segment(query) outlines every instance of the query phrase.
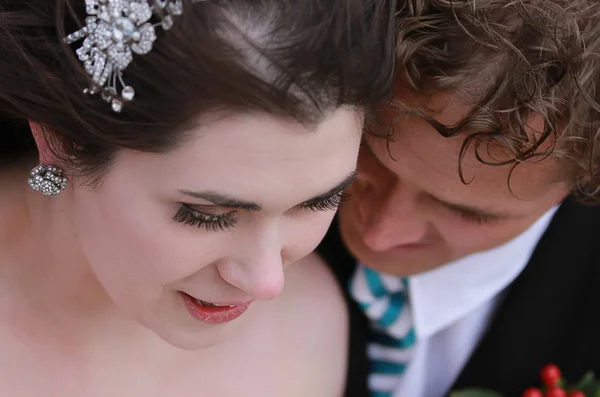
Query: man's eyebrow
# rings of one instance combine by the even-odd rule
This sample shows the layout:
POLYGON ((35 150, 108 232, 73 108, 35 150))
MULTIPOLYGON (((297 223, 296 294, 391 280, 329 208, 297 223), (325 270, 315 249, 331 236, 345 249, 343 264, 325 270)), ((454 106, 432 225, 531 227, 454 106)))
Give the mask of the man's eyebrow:
MULTIPOLYGON (((184 190, 179 190, 180 193, 187 196, 208 201, 218 206, 229 208, 233 208, 248 211, 260 211, 263 209, 259 204, 243 200, 224 194, 212 191, 193 191, 182 189, 184 190)), ((322 201, 327 199, 345 189, 356 179, 357 171, 354 170, 338 184, 326 192, 304 202, 304 204, 322 201)))
POLYGON ((454 211, 459 212, 479 215, 479 216, 492 219, 503 219, 511 217, 508 213, 501 211, 496 211, 457 203, 453 203, 445 200, 443 200, 428 193, 427 196, 434 201, 441 205, 454 211))
POLYGON ((355 180, 357 176, 357 170, 353 170, 350 174, 343 179, 340 183, 326 192, 303 202, 302 204, 309 204, 318 202, 326 200, 339 193, 349 187, 355 180))

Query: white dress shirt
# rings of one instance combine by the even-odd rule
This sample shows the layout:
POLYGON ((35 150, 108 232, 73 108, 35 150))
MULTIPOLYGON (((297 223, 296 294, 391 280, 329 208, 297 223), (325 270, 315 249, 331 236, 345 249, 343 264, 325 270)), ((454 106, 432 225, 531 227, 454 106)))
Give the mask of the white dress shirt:
POLYGON ((510 285, 526 266, 539 240, 546 230, 558 207, 554 207, 519 236, 499 247, 465 257, 425 273, 409 277, 409 295, 417 339, 409 365, 393 395, 395 397, 440 397, 446 395, 464 367, 484 333, 503 297, 506 287, 510 285))

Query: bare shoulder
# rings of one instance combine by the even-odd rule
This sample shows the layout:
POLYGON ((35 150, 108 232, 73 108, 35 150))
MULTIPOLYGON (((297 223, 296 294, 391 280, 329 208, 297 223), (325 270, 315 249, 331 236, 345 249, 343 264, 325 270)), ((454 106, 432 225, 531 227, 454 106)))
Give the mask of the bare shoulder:
POLYGON ((293 358, 297 381, 304 390, 302 395, 329 397, 341 397, 345 385, 348 342, 348 317, 346 304, 339 285, 323 260, 316 254, 311 254, 292 265, 286 272, 286 284, 282 298, 283 304, 280 319, 284 320, 287 331, 289 346, 296 351, 287 355, 293 358))
POLYGON ((322 297, 339 298, 331 303, 336 301, 341 304, 344 304, 343 296, 338 282, 324 260, 316 253, 312 253, 307 256, 292 264, 286 272, 286 290, 291 293, 295 293, 299 290, 305 291, 307 288, 311 290, 313 299, 318 299, 322 297))
POLYGON ((321 325, 328 324, 340 330, 346 330, 348 321, 346 304, 339 284, 323 259, 315 253, 311 254, 293 264, 286 272, 285 299, 291 305, 304 313, 317 317, 321 325))

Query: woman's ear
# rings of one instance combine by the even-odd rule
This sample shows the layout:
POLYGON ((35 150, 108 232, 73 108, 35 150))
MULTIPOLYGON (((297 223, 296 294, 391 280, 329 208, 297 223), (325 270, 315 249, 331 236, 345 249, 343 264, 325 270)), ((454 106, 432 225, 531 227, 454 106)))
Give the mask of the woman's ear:
POLYGON ((29 123, 32 134, 36 143, 39 155, 39 163, 46 165, 53 165, 53 156, 49 146, 45 132, 43 126, 39 123, 30 120, 29 123))

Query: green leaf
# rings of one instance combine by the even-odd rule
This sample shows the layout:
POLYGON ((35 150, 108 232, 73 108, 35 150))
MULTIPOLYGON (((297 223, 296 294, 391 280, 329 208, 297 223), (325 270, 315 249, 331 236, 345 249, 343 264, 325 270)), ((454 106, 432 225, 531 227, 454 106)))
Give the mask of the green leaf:
POLYGON ((595 379, 593 372, 586 372, 580 380, 571 390, 579 390, 583 392, 586 396, 593 397, 600 397, 600 382, 595 379))
POLYGON ((475 388, 467 389, 462 390, 454 391, 450 394, 450 397, 504 397, 503 395, 497 392, 485 389, 475 388))
POLYGON ((593 372, 589 371, 588 370, 574 387, 577 390, 582 390, 593 386, 595 382, 595 377, 593 372))

